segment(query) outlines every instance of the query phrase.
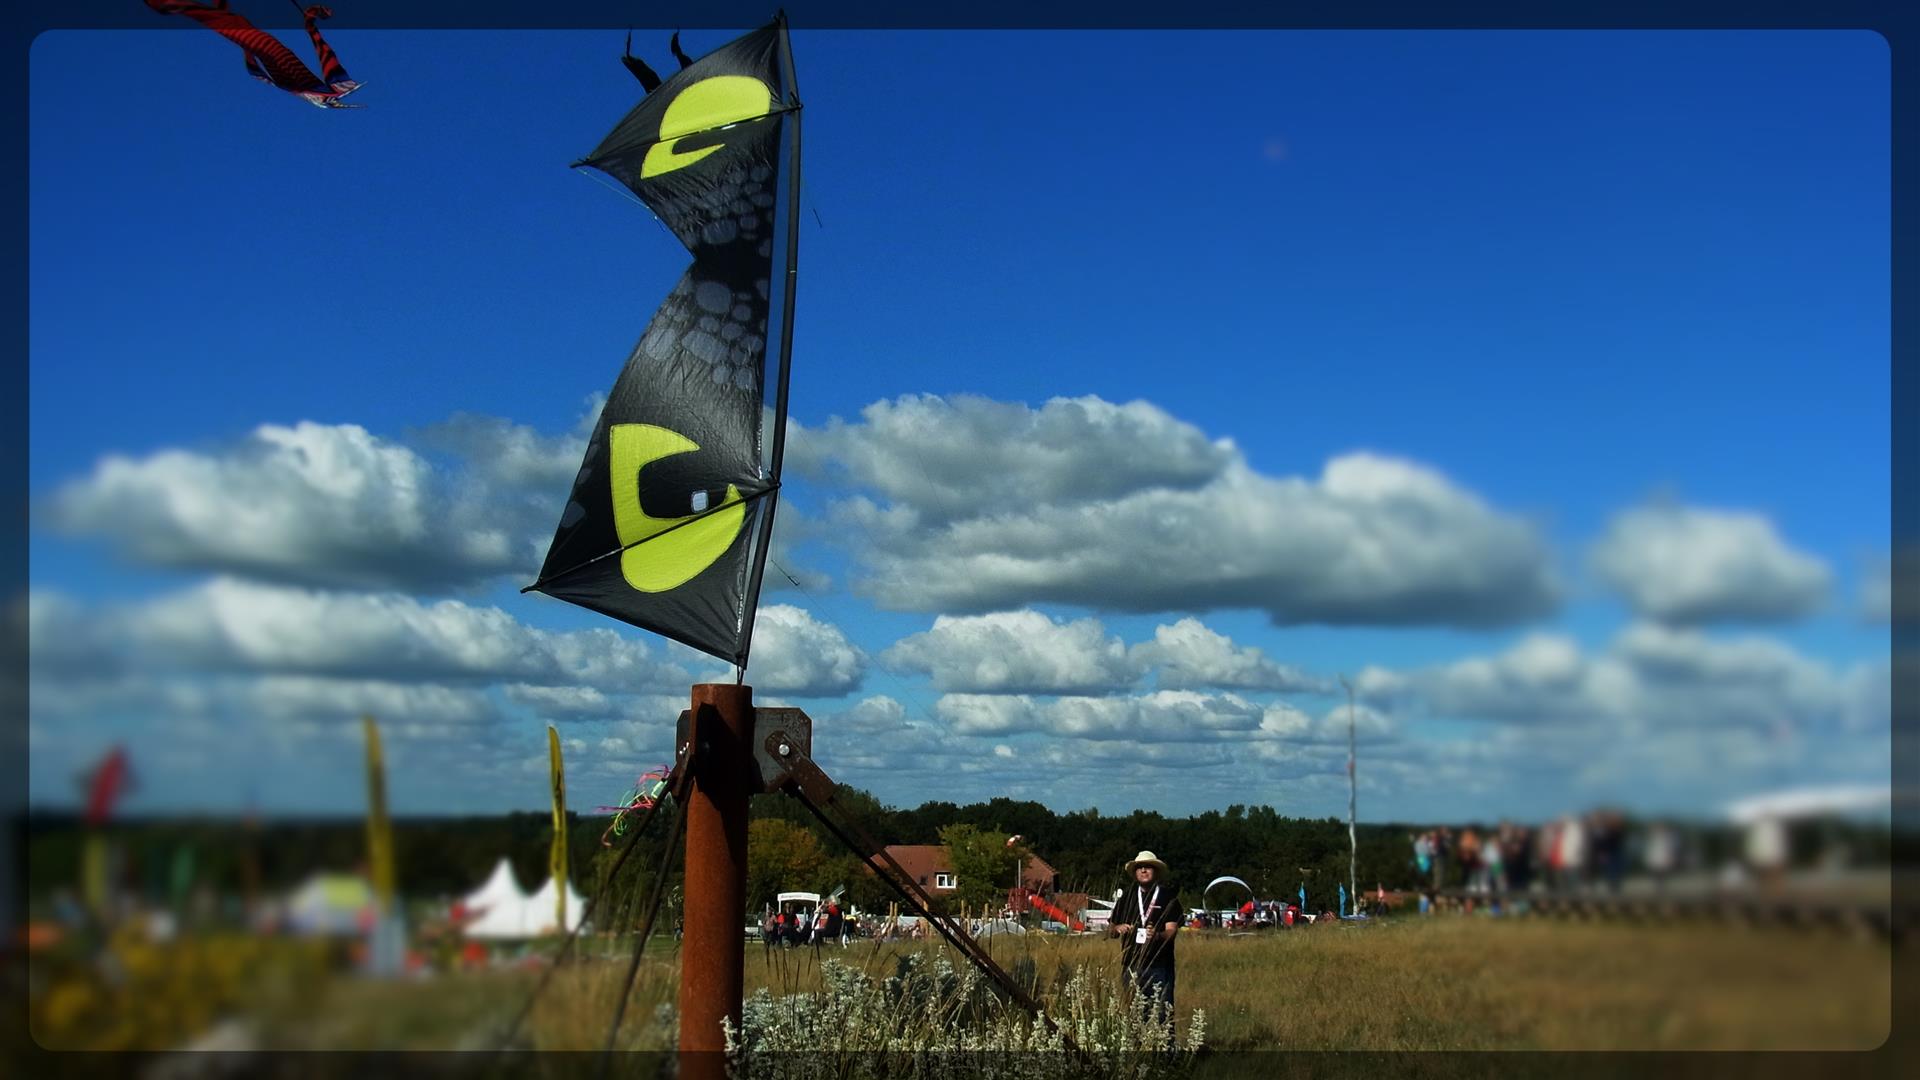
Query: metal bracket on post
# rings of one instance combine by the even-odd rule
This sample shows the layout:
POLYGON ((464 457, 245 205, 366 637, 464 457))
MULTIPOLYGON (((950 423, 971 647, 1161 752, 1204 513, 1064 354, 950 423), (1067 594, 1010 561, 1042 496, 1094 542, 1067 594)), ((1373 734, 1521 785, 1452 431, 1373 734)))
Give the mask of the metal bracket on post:
MULTIPOLYGON (((749 741, 752 751, 754 772, 749 781, 757 793, 770 793, 780 790, 786 779, 788 764, 776 747, 767 746, 764 735, 775 731, 783 732, 790 753, 797 753, 804 757, 811 755, 813 722, 801 709, 794 707, 756 707, 753 711, 753 732, 749 741)), ((679 716, 676 728, 676 745, 684 745, 694 736, 692 710, 683 710, 679 716)))

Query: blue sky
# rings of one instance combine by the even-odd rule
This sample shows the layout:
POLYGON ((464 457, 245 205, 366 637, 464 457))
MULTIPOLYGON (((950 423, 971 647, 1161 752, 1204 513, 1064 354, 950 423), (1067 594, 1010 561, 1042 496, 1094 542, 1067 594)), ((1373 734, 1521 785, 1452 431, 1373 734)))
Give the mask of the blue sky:
MULTIPOLYGON (((897 802, 1015 796, 1182 813, 1237 801, 1338 813, 1345 751, 1325 738, 1335 674, 1358 675, 1376 742, 1362 750, 1362 817, 1537 815, 1607 798, 1700 812, 1733 795, 1794 783, 1886 782, 1890 448, 1888 47, 1873 33, 1006 32, 796 32, 807 179, 791 407, 798 430, 779 555, 810 588, 770 593, 755 685, 847 734, 819 748, 828 768, 897 802), (963 530, 997 522, 1058 552, 1005 582, 969 570, 1017 555, 963 530), (979 497, 961 514, 915 488, 936 474, 979 497), (1178 679, 1155 632, 1189 618, 1187 666, 1178 679), (1089 435, 1062 448, 1047 433, 1068 417, 1089 435)), ((71 772, 116 737, 151 763, 140 798, 153 807, 350 808, 358 803, 354 709, 385 701, 399 735, 394 802, 402 811, 541 805, 539 728, 560 725, 581 783, 609 788, 660 757, 672 698, 712 667, 629 628, 517 590, 531 572, 480 559, 469 572, 430 568, 431 550, 383 562, 348 543, 264 552, 271 521, 452 523, 512 518, 516 558, 545 543, 578 455, 578 427, 686 259, 639 205, 568 167, 637 99, 618 58, 623 32, 352 31, 328 34, 363 89, 359 112, 324 113, 246 78, 234 47, 202 32, 50 32, 30 55, 32 786, 36 802, 71 800, 71 772), (577 656, 601 628, 673 670, 608 689, 577 656), (260 520, 211 527, 193 514, 230 484, 261 483, 260 520), (168 93, 136 104, 100 71, 136 71, 168 93), (560 659, 543 669, 496 665, 530 641, 560 659), (312 604, 313 622, 246 615, 312 604), (491 653, 459 634, 521 634, 491 653), (273 486, 303 466, 310 488, 273 486)), ((686 31, 696 56, 733 35, 686 31)), ((663 42, 641 34, 642 55, 671 67, 663 42)))

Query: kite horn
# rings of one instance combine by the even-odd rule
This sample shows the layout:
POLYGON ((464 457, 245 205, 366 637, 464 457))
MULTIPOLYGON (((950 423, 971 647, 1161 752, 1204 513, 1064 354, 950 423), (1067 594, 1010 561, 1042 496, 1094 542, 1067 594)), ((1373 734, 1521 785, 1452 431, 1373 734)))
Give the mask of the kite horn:
POLYGON ((679 31, 676 30, 670 39, 670 49, 683 70, 692 65, 694 61, 683 51, 679 39, 679 31))

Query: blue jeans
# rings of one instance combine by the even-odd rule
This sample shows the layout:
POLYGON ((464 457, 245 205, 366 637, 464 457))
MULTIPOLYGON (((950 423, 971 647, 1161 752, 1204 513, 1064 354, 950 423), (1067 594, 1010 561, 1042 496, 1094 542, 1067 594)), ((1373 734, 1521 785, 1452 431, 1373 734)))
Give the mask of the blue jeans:
POLYGON ((1135 988, 1140 994, 1158 999, 1157 1009, 1164 1015, 1172 1014, 1175 986, 1175 970, 1169 966, 1150 966, 1133 974, 1135 988))

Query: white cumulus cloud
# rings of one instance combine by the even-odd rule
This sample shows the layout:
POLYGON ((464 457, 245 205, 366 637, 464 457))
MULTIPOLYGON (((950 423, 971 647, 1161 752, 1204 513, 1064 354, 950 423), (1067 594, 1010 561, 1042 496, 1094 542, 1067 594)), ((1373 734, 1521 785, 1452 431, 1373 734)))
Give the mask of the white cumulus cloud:
POLYGON ((1229 443, 1209 441, 1197 430, 1144 401, 1118 405, 1093 397, 1055 398, 1039 409, 972 396, 914 395, 868 405, 857 424, 834 419, 818 430, 791 424, 787 458, 791 467, 820 476, 840 471, 857 487, 872 489, 931 523, 979 516, 984 508, 998 509, 1086 503, 1110 499, 1144 487, 1194 488, 1211 481, 1236 455, 1229 443))
POLYGON ((856 586, 890 609, 973 614, 1051 602, 1128 612, 1259 609, 1280 623, 1489 625, 1531 618, 1554 609, 1560 596, 1548 548, 1531 523, 1500 512, 1428 466, 1360 452, 1334 458, 1317 479, 1261 476, 1228 441, 1210 442, 1196 429, 1143 402, 1118 407, 1092 398, 1050 402, 1038 410, 1015 404, 913 397, 870 407, 860 423, 836 423, 801 440, 816 472, 840 471, 861 494, 842 500, 833 511, 857 558, 856 586))
POLYGON ((218 451, 168 449, 137 459, 113 454, 98 463, 91 475, 59 488, 48 507, 52 523, 70 531, 100 535, 127 555, 150 564, 242 574, 270 580, 361 588, 462 586, 537 567, 524 501, 505 498, 498 490, 465 490, 409 447, 376 436, 356 425, 303 422, 293 426, 262 425, 240 444, 218 451))
POLYGON ((1811 614, 1824 603, 1832 578, 1825 562, 1788 546, 1770 521, 1761 515, 1655 504, 1619 513, 1592 552, 1593 565, 1600 576, 1620 593, 1640 616, 1678 625, 1734 620, 1761 621, 1789 620, 1811 614))
POLYGON ((1888 722, 1887 666, 1865 662, 1842 670, 1803 655, 1782 642, 1764 637, 1716 638, 1695 630, 1641 622, 1625 629, 1603 650, 1589 653, 1561 634, 1532 634, 1496 656, 1473 657, 1375 679, 1374 703, 1462 719, 1517 723, 1562 722, 1623 738, 1669 729, 1736 728, 1749 731, 1854 729, 1888 722))
POLYGON ((1173 624, 1156 626, 1154 640, 1134 645, 1128 655, 1138 663, 1157 670, 1158 685, 1164 689, 1200 689, 1207 688, 1314 692, 1328 689, 1324 681, 1308 676, 1297 669, 1270 659, 1259 648, 1238 646, 1228 637, 1213 630, 1196 618, 1186 617, 1173 624))
POLYGON ((1232 694, 1215 696, 1186 691, 1165 690, 1134 697, 1079 697, 1039 698, 1027 695, 946 694, 936 703, 935 712, 960 735, 1005 735, 1036 731, 1073 739, 1163 742, 1211 739, 1225 732, 1259 731, 1265 710, 1232 694))
POLYGON ((1062 623, 1030 609, 973 616, 938 616, 930 630, 905 637, 882 654, 882 662, 897 670, 928 674, 937 690, 968 693, 1089 693, 1127 688, 1138 680, 1141 668, 1118 637, 1108 637, 1099 621, 1091 618, 1062 623))
POLYGON ((802 696, 842 696, 858 689, 866 672, 868 658, 839 627, 818 619, 804 609, 784 604, 761 606, 756 621, 746 679, 757 691, 786 693, 802 696))
POLYGON ((429 602, 397 593, 335 593, 222 578, 136 605, 99 611, 96 623, 131 655, 149 662, 217 669, 411 679, 507 680, 547 685, 590 685, 609 689, 640 690, 685 684, 687 671, 657 658, 647 645, 610 629, 555 631, 529 627, 501 609, 448 600, 429 602))

